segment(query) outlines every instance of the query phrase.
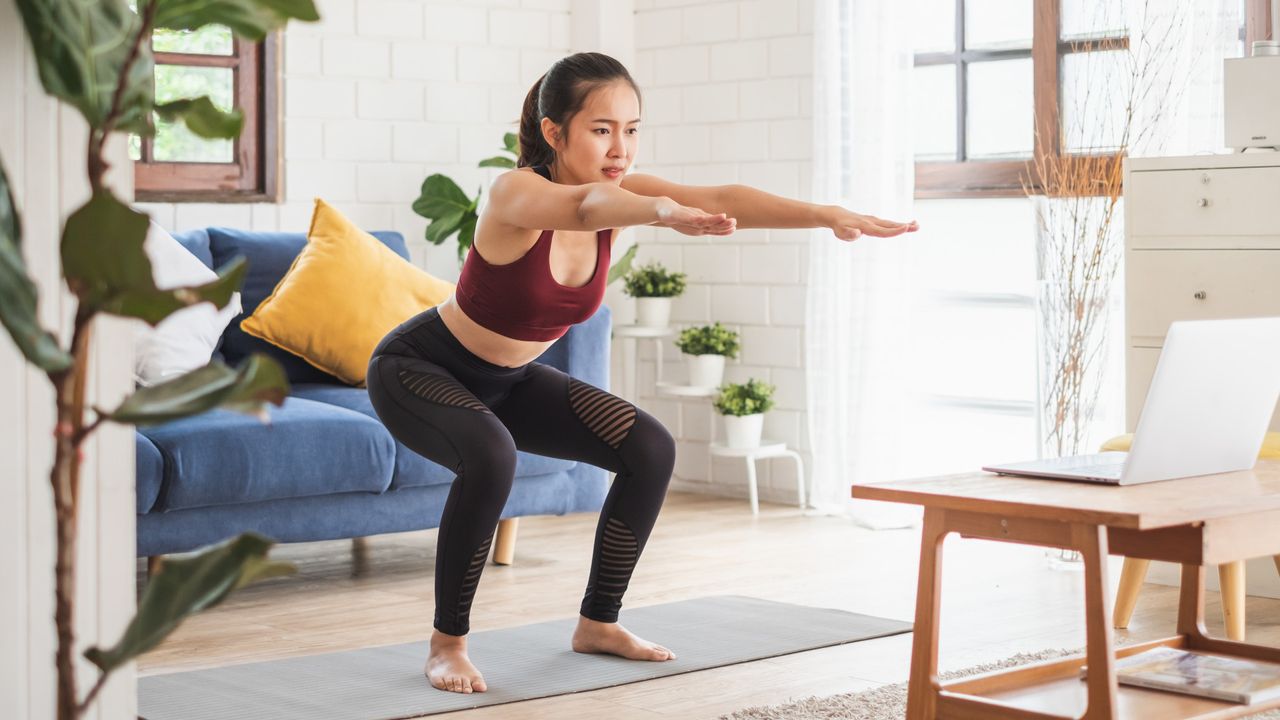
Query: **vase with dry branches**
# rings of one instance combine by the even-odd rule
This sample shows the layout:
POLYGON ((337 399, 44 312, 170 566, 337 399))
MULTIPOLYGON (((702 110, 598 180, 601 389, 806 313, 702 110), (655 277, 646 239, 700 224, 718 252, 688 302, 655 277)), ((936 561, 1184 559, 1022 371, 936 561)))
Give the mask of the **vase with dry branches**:
MULTIPOLYGON (((1120 296, 1115 282, 1124 257, 1120 207, 1124 158, 1135 148, 1149 149, 1160 142, 1161 120, 1185 90, 1185 77, 1174 71, 1170 58, 1193 51, 1185 46, 1186 9, 1179 3, 1161 4, 1148 1, 1137 6, 1126 20, 1136 36, 1073 40, 1071 56, 1081 52, 1077 71, 1063 89, 1063 114, 1054 108, 1051 118, 1036 118, 1036 150, 1021 185, 1034 204, 1037 219, 1038 417, 1041 456, 1057 457, 1084 453, 1094 440, 1089 434, 1107 381, 1108 341, 1118 324, 1120 296)), ((1117 25, 1100 16, 1090 26, 1101 28, 1117 25)), ((1074 560, 1079 556, 1066 553, 1061 559, 1074 560)))

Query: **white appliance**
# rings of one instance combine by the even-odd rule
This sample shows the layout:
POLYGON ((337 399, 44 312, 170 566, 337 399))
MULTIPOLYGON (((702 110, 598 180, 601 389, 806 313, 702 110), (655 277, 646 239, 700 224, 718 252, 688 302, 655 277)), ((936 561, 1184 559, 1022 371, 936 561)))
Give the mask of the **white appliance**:
POLYGON ((1126 485, 1243 470, 1253 468, 1280 393, 1280 317, 1266 317, 1172 322, 1128 453, 1112 452, 985 466, 981 469, 1002 474, 1126 485))
POLYGON ((1248 57, 1225 59, 1224 64, 1224 118, 1225 146, 1243 152, 1252 149, 1280 150, 1280 0, 1271 0, 1271 40, 1254 42, 1248 57))

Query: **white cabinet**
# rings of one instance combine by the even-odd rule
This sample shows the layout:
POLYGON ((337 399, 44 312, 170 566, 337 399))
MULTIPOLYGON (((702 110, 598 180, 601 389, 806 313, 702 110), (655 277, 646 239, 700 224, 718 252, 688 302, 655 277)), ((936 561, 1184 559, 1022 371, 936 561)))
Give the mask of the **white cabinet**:
MULTIPOLYGON (((1207 319, 1280 315, 1280 153, 1266 153, 1127 159, 1125 165, 1126 428, 1129 433, 1135 428, 1169 324, 1175 320, 1207 319)), ((1273 420, 1271 430, 1280 432, 1280 412, 1273 420)))

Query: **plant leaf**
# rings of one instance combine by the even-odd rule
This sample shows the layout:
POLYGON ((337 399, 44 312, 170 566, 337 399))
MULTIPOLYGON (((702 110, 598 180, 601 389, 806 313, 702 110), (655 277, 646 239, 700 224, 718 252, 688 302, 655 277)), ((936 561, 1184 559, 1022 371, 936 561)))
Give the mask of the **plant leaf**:
POLYGON ((124 205, 107 190, 101 190, 69 217, 65 226, 61 248, 63 269, 68 285, 84 304, 98 311, 141 319, 154 326, 174 311, 196 303, 210 301, 220 308, 225 307, 242 282, 247 266, 241 257, 220 268, 218 279, 203 285, 159 290, 155 284, 150 261, 143 248, 148 227, 148 216, 124 205))
POLYGON ((515 160, 501 156, 494 156, 480 161, 478 167, 490 167, 513 168, 515 167, 515 160))
POLYGON ((21 249, 21 223, 15 207, 7 175, 0 164, 0 319, 16 345, 29 362, 48 372, 60 372, 71 365, 73 359, 61 349, 55 337, 39 325, 37 288, 27 273, 21 249))
POLYGON ((413 210, 419 215, 432 219, 438 219, 468 208, 472 202, 452 179, 442 174, 436 173, 427 177, 422 184, 420 196, 413 204, 413 210))
POLYGON ((504 146, 507 151, 518 157, 518 138, 517 134, 508 132, 504 134, 504 146))
POLYGON ((633 261, 636 256, 639 245, 634 243, 621 258, 610 268, 606 283, 608 285, 629 272, 633 261))
POLYGON ((432 222, 426 229, 426 239, 432 243, 439 244, 447 237, 458 229, 462 222, 465 214, 465 209, 460 209, 455 212, 440 218, 432 222))
MULTIPOLYGON (((141 21, 124 0, 98 0, 94 2, 68 2, 64 0, 16 0, 35 55, 42 85, 47 92, 78 109, 92 128, 101 129, 106 125, 118 82, 134 41, 141 29, 141 21)), ((152 135, 150 112, 154 99, 154 63, 149 44, 144 42, 130 68, 119 103, 115 129, 152 135)))
POLYGON ((295 573, 297 569, 291 564, 269 560, 266 556, 274 540, 249 532, 188 557, 166 558, 157 574, 148 582, 138 605, 138 611, 115 646, 107 650, 97 647, 90 648, 83 654, 106 674, 157 645, 191 615, 220 603, 232 592, 252 582, 295 573))
POLYGON ((192 99, 184 99, 158 105, 154 109, 164 119, 170 121, 181 119, 192 132, 200 137, 213 139, 238 137, 242 132, 244 118, 243 113, 238 107, 227 113, 217 108, 206 95, 192 99))
POLYGON ((266 34, 284 25, 290 19, 315 22, 319 17, 312 0, 204 0, 198 3, 187 0, 152 0, 157 3, 155 21, 155 28, 191 30, 211 24, 220 24, 229 27, 236 35, 256 41, 264 38, 266 34))
POLYGON ((203 367, 153 386, 141 388, 125 399, 117 409, 106 415, 111 421, 145 426, 187 417, 218 407, 259 416, 266 420, 264 402, 282 406, 290 386, 280 365, 266 355, 255 353, 234 370, 219 361, 213 361, 203 367))

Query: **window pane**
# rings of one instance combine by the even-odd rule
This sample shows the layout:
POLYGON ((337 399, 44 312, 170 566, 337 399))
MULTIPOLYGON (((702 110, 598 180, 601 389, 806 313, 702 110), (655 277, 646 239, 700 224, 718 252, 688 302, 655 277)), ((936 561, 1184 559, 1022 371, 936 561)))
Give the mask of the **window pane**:
MULTIPOLYGON (((156 99, 158 103, 207 95, 217 108, 229 111, 233 105, 233 76, 230 68, 157 65, 155 70, 156 84, 156 99)), ((194 135, 181 123, 164 122, 157 118, 153 158, 159 162, 233 162, 233 140, 208 140, 194 135)))
POLYGON ((1068 40, 1121 36, 1128 35, 1127 18, 1128 7, 1133 0, 1061 0, 1061 39, 1068 40))
POLYGON ((955 0, 916 0, 916 17, 921 19, 914 33, 915 53, 937 52, 955 52, 955 33, 956 5, 955 0))
POLYGON ((968 158, 975 159, 1014 158, 1030 156, 1033 146, 1033 92, 1032 59, 1024 59, 968 64, 967 131, 968 158))
POLYGON ((208 25, 196 30, 180 30, 158 29, 153 32, 152 43, 153 51, 221 55, 230 56, 233 52, 232 33, 228 27, 217 25, 208 25))
POLYGON ((917 160, 956 160, 956 68, 954 64, 916 67, 912 75, 915 133, 915 156, 917 160))
POLYGON ((1062 90, 1061 95, 1061 114, 1067 152, 1092 152, 1111 151, 1120 147, 1127 123, 1126 110, 1133 81, 1132 57, 1125 51, 1067 53, 1061 59, 1062 90))
POLYGON ((965 0, 965 41, 967 49, 989 49, 1030 48, 1032 41, 1033 2, 1029 0, 965 0))

